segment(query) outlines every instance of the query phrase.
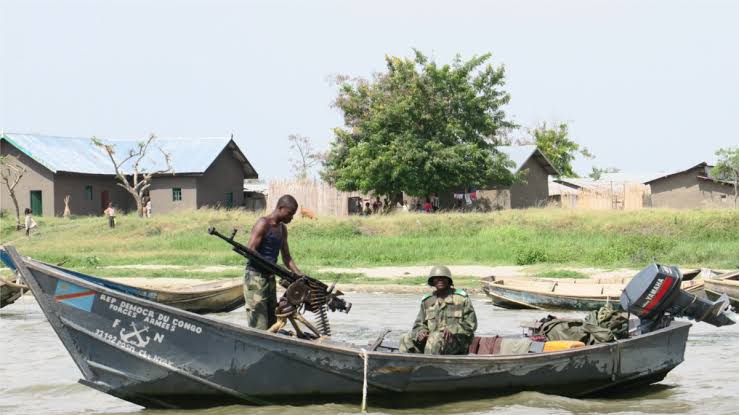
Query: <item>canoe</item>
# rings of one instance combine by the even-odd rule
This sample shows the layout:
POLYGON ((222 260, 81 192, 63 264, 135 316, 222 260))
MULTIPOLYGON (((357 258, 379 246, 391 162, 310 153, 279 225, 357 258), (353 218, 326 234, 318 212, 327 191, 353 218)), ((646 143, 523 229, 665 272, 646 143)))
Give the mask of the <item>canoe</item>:
POLYGON ((739 270, 721 275, 714 279, 705 279, 705 292, 707 297, 712 300, 714 300, 726 293, 732 306, 735 310, 739 310, 739 270))
POLYGON ((15 282, 6 280, 0 277, 0 309, 11 304, 18 300, 24 293, 28 292, 28 288, 24 285, 20 284, 16 284, 15 282))
MULTIPOLYGON (((609 303, 617 310, 621 308, 619 301, 621 293, 632 277, 618 278, 584 279, 515 279, 501 279, 492 276, 481 279, 482 289, 495 305, 502 308, 511 309, 568 310, 590 311, 599 309, 609 303)), ((699 294, 703 289, 703 279, 693 279, 682 283, 682 289, 693 294, 699 294)))
MULTIPOLYGON (((166 289, 142 286, 135 286, 85 274, 28 258, 29 262, 42 264, 78 278, 98 284, 110 289, 171 306, 198 314, 218 313, 232 311, 244 305, 243 288, 243 279, 239 278, 235 279, 197 284, 179 288, 166 289)), ((15 270, 15 266, 11 260, 6 250, 0 248, 0 258, 8 268, 15 270)))
POLYGON ((658 382, 683 361, 690 323, 673 321, 663 328, 623 340, 561 351, 512 355, 484 355, 436 356, 399 353, 383 350, 363 352, 356 346, 328 339, 310 341, 254 329, 195 314, 113 290, 42 263, 24 259, 8 246, 11 256, 30 287, 47 319, 82 373, 81 384, 148 408, 201 408, 235 403, 256 405, 331 402, 359 402, 366 378, 368 400, 372 406, 421 406, 440 398, 444 400, 478 398, 529 390, 569 396, 597 396, 658 382))

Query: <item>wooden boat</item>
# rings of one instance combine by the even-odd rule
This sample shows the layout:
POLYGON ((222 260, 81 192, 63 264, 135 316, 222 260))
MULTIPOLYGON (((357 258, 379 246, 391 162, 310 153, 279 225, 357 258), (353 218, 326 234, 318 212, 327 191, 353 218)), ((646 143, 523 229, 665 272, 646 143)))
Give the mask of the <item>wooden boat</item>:
MULTIPOLYGON (((64 272, 75 277, 101 285, 107 288, 188 311, 199 314, 228 312, 236 309, 244 305, 243 288, 243 278, 198 284, 180 288, 166 289, 149 287, 135 286, 85 274, 27 258, 28 261, 44 265, 64 272)), ((0 248, 0 259, 10 268, 15 270, 15 266, 8 255, 6 250, 0 248)))
POLYGON ((437 396, 449 401, 449 390, 454 391, 453 400, 531 390, 570 396, 605 395, 616 390, 658 382, 683 360, 690 323, 674 321, 664 328, 623 340, 561 351, 515 355, 487 355, 433 356, 380 351, 362 352, 358 347, 330 340, 310 341, 254 329, 191 313, 108 288, 42 263, 22 258, 12 247, 7 247, 11 257, 31 289, 45 315, 83 375, 82 384, 142 406, 156 408, 193 408, 232 404, 294 404, 324 402, 358 402, 366 379, 369 401, 373 406, 426 405, 437 396))
POLYGON ((7 306, 14 303, 16 301, 25 293, 29 291, 28 287, 24 285, 15 283, 15 282, 6 280, 0 277, 0 308, 7 306))
MULTIPOLYGON (((632 277, 620 278, 580 279, 501 279, 491 276, 481 279, 482 289, 496 306, 509 309, 529 309, 550 310, 554 309, 587 311, 596 310, 608 303, 616 309, 621 309, 619 299, 625 285, 630 281, 632 277)), ((682 289, 693 294, 699 294, 703 288, 703 279, 692 279, 682 283, 682 289)))
POLYGON ((731 304, 735 310, 739 310, 739 271, 735 271, 720 275, 714 279, 705 279, 705 292, 707 297, 712 300, 715 300, 723 294, 727 294, 731 304))

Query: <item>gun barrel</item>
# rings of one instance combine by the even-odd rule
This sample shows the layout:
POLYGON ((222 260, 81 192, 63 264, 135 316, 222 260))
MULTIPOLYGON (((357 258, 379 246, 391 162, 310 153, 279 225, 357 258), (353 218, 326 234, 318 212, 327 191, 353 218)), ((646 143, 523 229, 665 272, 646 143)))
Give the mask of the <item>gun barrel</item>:
POLYGON ((233 251, 248 259, 253 266, 262 270, 267 273, 277 275, 291 284, 299 279, 304 278, 312 293, 310 302, 315 304, 309 304, 311 309, 322 304, 328 304, 333 311, 334 309, 348 313, 351 308, 351 304, 342 299, 337 297, 338 291, 335 295, 330 293, 328 285, 317 279, 307 276, 299 276, 286 268, 269 261, 256 251, 234 240, 235 229, 230 238, 218 232, 214 227, 208 227, 208 234, 219 237, 228 243, 233 246, 233 251))

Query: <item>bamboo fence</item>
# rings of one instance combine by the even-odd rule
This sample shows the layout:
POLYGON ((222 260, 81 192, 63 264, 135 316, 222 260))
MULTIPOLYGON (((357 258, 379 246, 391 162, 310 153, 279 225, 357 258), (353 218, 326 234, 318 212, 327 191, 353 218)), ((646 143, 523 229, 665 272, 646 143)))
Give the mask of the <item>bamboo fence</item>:
POLYGON ((645 208, 650 206, 651 195, 648 186, 636 183, 612 183, 611 187, 585 188, 564 192, 561 195, 561 207, 568 208, 599 210, 615 209, 618 210, 633 210, 645 208))
POLYGON ((319 216, 349 216, 349 199, 356 197, 369 200, 369 196, 354 192, 343 192, 338 190, 329 184, 319 180, 309 180, 285 179, 270 181, 268 186, 267 209, 270 210, 275 208, 278 199, 283 195, 289 194, 296 198, 300 207, 309 209, 319 216))

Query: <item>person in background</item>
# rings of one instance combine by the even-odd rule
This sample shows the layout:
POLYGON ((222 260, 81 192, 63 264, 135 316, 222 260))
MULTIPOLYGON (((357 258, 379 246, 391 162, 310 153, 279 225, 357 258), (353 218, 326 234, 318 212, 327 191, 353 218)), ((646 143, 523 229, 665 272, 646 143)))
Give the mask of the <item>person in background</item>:
POLYGON ((363 215, 365 216, 369 216, 372 214, 372 210, 369 202, 365 202, 365 206, 363 211, 363 215))
POLYGON ((411 331, 402 338, 399 351, 403 353, 414 353, 456 355, 467 354, 477 328, 477 318, 471 301, 466 292, 454 288, 450 269, 445 266, 434 266, 429 273, 428 285, 436 288, 434 292, 425 296, 422 300, 419 313, 411 331))
POLYGON ((426 213, 431 213, 433 209, 433 207, 431 203, 429 198, 426 198, 426 200, 423 206, 423 211, 426 213))
POLYGON ((112 202, 108 202, 108 207, 104 210, 104 214, 108 217, 109 228, 114 228, 116 223, 116 219, 115 221, 116 216, 115 209, 112 202))
POLYGON ((382 206, 382 203, 379 196, 377 196, 375 201, 372 204, 372 213, 375 214, 379 213, 380 210, 382 206))
POLYGON ((409 208, 408 204, 406 200, 403 200, 402 203, 402 207, 401 205, 402 212, 407 213, 409 213, 409 208))
POLYGON ((37 223, 35 221, 32 216, 32 210, 28 208, 27 207, 24 211, 25 217, 25 230, 26 236, 30 236, 30 232, 32 228, 33 229, 37 227, 37 223))
POLYGON ((151 218, 152 204, 151 200, 148 196, 144 207, 145 215, 146 218, 151 218))
POLYGON ((438 211, 440 207, 440 200, 438 196, 438 193, 433 193, 432 197, 431 198, 431 202, 432 208, 434 212, 438 211))
MULTIPOLYGON (((276 208, 268 215, 258 219, 251 231, 248 247, 256 251, 271 263, 276 263, 278 255, 281 255, 283 263, 298 276, 304 275, 299 269, 291 256, 288 244, 288 233, 286 225, 291 222, 298 209, 298 203, 292 195, 283 195, 278 200, 276 208)), ((244 279, 244 295, 246 306, 247 322, 250 327, 267 331, 277 320, 275 308, 277 307, 277 296, 275 275, 267 274, 256 268, 249 262, 246 267, 244 279)))

